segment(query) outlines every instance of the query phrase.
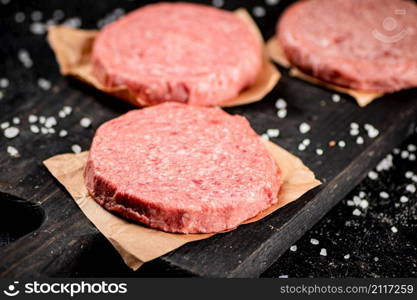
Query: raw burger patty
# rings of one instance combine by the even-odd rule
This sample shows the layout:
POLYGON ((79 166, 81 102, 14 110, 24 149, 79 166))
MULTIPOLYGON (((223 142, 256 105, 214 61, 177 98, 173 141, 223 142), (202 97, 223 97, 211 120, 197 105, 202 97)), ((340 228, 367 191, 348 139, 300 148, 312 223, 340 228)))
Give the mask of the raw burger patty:
POLYGON ((365 91, 392 92, 398 90, 417 86, 417 4, 407 0, 309 0, 295 3, 286 10, 277 25, 278 39, 286 55, 291 63, 305 72, 325 81, 342 86, 365 91))
POLYGON ((99 34, 94 44, 92 55, 93 70, 99 80, 108 87, 127 86, 137 97, 140 105, 152 105, 167 101, 174 101, 196 105, 218 105, 236 97, 244 89, 254 83, 260 71, 262 63, 262 45, 248 25, 233 13, 203 5, 180 3, 160 3, 146 6, 132 12, 115 22, 105 27, 99 34))
POLYGON ((99 128, 94 138, 85 171, 85 182, 91 196, 103 207, 124 217, 169 232, 192 233, 209 233, 232 229, 277 202, 277 196, 280 185, 280 171, 272 157, 244 117, 230 115, 218 108, 207 108, 191 106, 171 102, 139 110, 135 110, 106 123, 99 128))

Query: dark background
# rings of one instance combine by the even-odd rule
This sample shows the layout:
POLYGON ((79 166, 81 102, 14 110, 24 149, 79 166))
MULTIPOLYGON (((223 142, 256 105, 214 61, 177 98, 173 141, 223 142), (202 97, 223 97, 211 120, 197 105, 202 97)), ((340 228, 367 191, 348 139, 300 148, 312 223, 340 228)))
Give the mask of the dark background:
MULTIPOLYGON (((417 270, 417 194, 406 194, 409 200, 406 204, 399 201, 404 192, 405 186, 413 181, 405 178, 405 171, 413 171, 417 174, 416 162, 401 158, 399 154, 394 154, 394 166, 388 170, 379 173, 378 180, 366 179, 316 225, 297 242, 297 251, 288 251, 275 262, 262 276, 267 277, 289 276, 294 277, 415 277, 417 270), (352 216, 353 207, 346 204, 361 191, 365 192, 370 207, 362 211, 362 216, 352 216), (389 199, 384 199, 378 195, 382 191, 389 193, 389 199), (310 238, 319 239, 319 245, 311 245, 310 238), (327 256, 321 256, 319 251, 324 247, 327 251, 327 256), (392 232, 393 225, 398 229, 397 233, 392 232), (349 259, 343 258, 347 254, 351 255, 349 259)), ((16 103, 21 102, 24 110, 24 100, 30 98, 40 103, 45 95, 36 84, 37 78, 42 77, 51 80, 52 84, 60 78, 57 66, 44 35, 35 35, 30 30, 32 11, 37 10, 42 12, 42 22, 51 19, 56 9, 62 9, 65 17, 59 23, 74 17, 82 19, 81 28, 96 28, 105 21, 111 21, 118 7, 126 12, 150 1, 91 1, 32 1, 0 0, 0 32, 2 44, 0 48, 0 78, 9 78, 10 86, 1 90, 4 95, 0 102, 0 115, 5 116, 17 116, 16 103), (28 49, 35 64, 28 72, 16 71, 22 69, 22 64, 16 58, 18 50, 28 49), (18 12, 23 12, 26 19, 21 23, 16 23, 14 15, 18 12)), ((255 7, 261 6, 266 12, 265 16, 255 18, 266 39, 274 34, 277 16, 290 1, 235 1, 225 0, 222 8, 231 9, 245 7, 253 14, 255 7)), ((68 148, 76 142, 86 148, 97 124, 93 124, 93 128, 88 129, 88 134, 76 131, 63 141, 57 137, 31 145, 43 153, 42 159, 55 154, 54 147, 65 144, 68 148)), ((92 276, 96 275, 125 276, 126 268, 120 265, 118 256, 109 246, 106 240, 99 238, 93 246, 97 249, 102 249, 102 256, 118 262, 117 267, 113 266, 114 271, 106 274, 103 266, 95 266, 99 269, 96 274, 89 269, 78 269, 72 276, 92 276)), ((130 276, 165 276, 157 262, 153 262, 146 265, 135 274, 130 276)), ((111 106, 115 115, 125 111, 129 107, 123 103, 111 106)), ((409 144, 417 144, 417 135, 413 134, 400 148, 406 150, 409 144)), ((5 151, 5 139, 0 136, 0 151, 5 151)), ((89 255, 80 257, 81 264, 92 259, 89 255)), ((179 271, 169 275, 186 275, 179 271)), ((77 87, 78 83, 72 82, 73 86, 77 87)), ((212 1, 200 1, 210 4, 212 1)), ((77 113, 84 115, 83 111, 77 113)), ((3 238, 6 233, 2 232, 3 238)))

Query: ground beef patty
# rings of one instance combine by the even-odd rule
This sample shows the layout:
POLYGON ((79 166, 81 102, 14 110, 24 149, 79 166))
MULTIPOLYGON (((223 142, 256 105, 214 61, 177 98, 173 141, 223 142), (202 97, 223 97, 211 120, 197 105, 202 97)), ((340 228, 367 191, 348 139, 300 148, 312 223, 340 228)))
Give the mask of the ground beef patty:
POLYGON ((415 2, 404 0, 309 0, 295 3, 286 10, 277 25, 278 39, 286 55, 291 63, 305 72, 318 78, 341 86, 368 91, 389 92, 417 86, 417 6, 415 2))
POLYGON ((104 124, 98 129, 93 141, 85 171, 85 182, 91 196, 101 205, 108 210, 119 214, 125 217, 168 232, 193 233, 209 233, 232 229, 277 202, 277 195, 280 185, 280 172, 274 160, 245 118, 230 115, 218 108, 203 108, 170 102, 139 110, 135 110, 104 124))
POLYGON ((115 22, 105 27, 99 34, 94 44, 92 54, 93 70, 98 79, 107 87, 126 86, 135 94, 142 105, 152 105, 167 101, 174 101, 196 105, 218 105, 236 97, 240 91, 254 83, 260 71, 262 63, 262 45, 248 25, 233 13, 203 5, 180 3, 160 3, 146 6, 132 12, 115 22))

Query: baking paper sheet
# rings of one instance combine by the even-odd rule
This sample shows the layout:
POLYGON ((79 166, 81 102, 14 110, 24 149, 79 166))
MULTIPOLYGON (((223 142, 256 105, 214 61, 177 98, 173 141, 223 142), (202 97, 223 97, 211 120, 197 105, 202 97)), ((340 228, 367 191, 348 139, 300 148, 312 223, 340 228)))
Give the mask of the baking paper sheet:
MULTIPOLYGON (((91 53, 93 44, 98 32, 97 30, 82 30, 64 26, 51 26, 48 31, 48 40, 54 52, 60 68, 60 72, 64 75, 71 75, 88 84, 93 86, 97 89, 123 99, 136 106, 142 106, 140 99, 137 99, 124 85, 116 88, 107 88, 92 74, 91 53)), ((249 88, 241 92, 237 98, 228 101, 220 106, 227 107, 247 104, 262 100, 265 95, 269 93, 279 80, 281 74, 270 60, 264 48, 263 63, 261 71, 256 82, 249 88)), ((239 9, 234 12, 247 23, 262 43, 264 43, 262 36, 255 23, 245 9, 239 9)))
POLYGON ((359 106, 363 107, 367 105, 376 99, 382 97, 385 93, 374 92, 362 91, 346 88, 329 83, 316 78, 305 73, 301 71, 297 68, 291 65, 281 47, 276 37, 272 37, 267 43, 266 47, 268 54, 272 60, 286 68, 290 68, 290 75, 304 80, 311 83, 322 86, 335 91, 347 94, 351 96, 355 99, 359 106))
MULTIPOLYGON (((90 197, 84 183, 83 172, 88 156, 88 151, 78 154, 62 154, 47 159, 44 164, 52 174, 67 190, 86 216, 111 243, 119 253, 127 265, 135 271, 144 263, 161 256, 187 243, 211 237, 214 234, 180 234, 168 233, 127 221, 105 210, 90 197)), ((268 215, 283 206, 295 200, 308 191, 319 185, 320 181, 316 179, 314 173, 305 166, 301 160, 280 147, 268 141, 263 141, 265 145, 279 165, 282 172, 282 185, 278 197, 278 203, 272 206, 255 217, 244 223, 254 222, 268 215)))

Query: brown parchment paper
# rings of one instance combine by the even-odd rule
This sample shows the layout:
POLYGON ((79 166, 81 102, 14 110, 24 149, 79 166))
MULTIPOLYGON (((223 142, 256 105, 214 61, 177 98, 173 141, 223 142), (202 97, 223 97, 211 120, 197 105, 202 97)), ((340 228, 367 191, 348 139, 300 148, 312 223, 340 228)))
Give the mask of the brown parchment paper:
MULTIPOLYGON (((134 270, 138 269, 142 264, 165 254, 189 242, 208 238, 215 234, 179 234, 169 233, 146 227, 136 223, 132 223, 112 214, 103 208, 90 197, 84 183, 83 173, 89 152, 83 152, 79 154, 63 154, 52 157, 43 162, 52 175, 64 186, 86 216, 111 243, 119 253, 127 265, 134 270)), ((272 206, 255 217, 244 223, 250 223, 259 220, 285 205, 295 200, 311 189, 319 185, 320 181, 316 179, 314 173, 305 166, 301 160, 280 147, 268 141, 263 141, 265 145, 279 165, 282 172, 282 185, 278 197, 278 203, 272 206)))
POLYGON ((267 43, 266 47, 269 57, 274 61, 282 66, 286 68, 290 68, 290 75, 304 80, 311 83, 322 86, 335 91, 347 94, 351 96, 355 99, 359 106, 363 107, 367 105, 378 98, 382 97, 385 93, 376 92, 362 91, 343 87, 323 81, 307 74, 303 72, 297 68, 291 65, 284 53, 283 50, 275 36, 274 35, 267 43))
MULTIPOLYGON (((91 54, 94 41, 98 33, 98 30, 82 30, 64 26, 53 26, 49 28, 47 38, 51 47, 54 52, 59 65, 61 74, 72 76, 88 84, 93 86, 97 89, 122 99, 136 106, 142 106, 143 103, 131 92, 124 86, 113 88, 106 87, 92 74, 91 54)), ((250 87, 241 92, 237 98, 231 99, 220 106, 227 107, 242 105, 260 101, 265 95, 269 93, 279 80, 281 75, 273 63, 271 63, 267 54, 266 49, 264 49, 263 60, 263 66, 256 82, 250 87)), ((245 9, 239 9, 234 12, 247 23, 260 41, 264 44, 264 41, 260 32, 254 21, 245 9)))

